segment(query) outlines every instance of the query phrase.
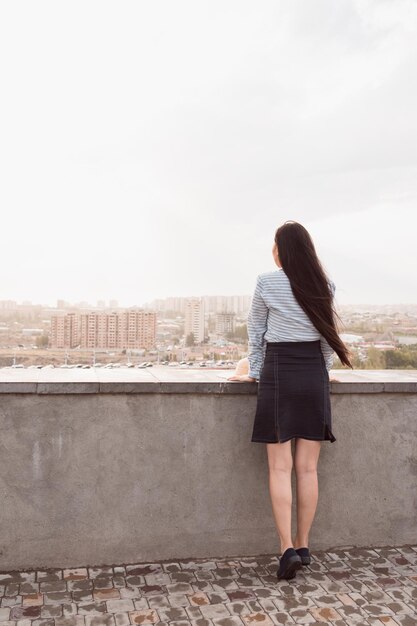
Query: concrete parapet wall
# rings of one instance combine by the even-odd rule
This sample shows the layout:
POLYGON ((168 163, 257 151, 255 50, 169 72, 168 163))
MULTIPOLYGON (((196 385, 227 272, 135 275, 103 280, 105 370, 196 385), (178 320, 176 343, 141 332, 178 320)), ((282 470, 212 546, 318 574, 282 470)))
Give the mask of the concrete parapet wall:
MULTIPOLYGON (((245 555, 280 552, 268 492, 268 474, 265 444, 250 442, 256 399, 256 385, 213 380, 210 375, 194 381, 135 379, 99 381, 66 378, 61 371, 59 380, 23 380, 6 376, 0 379, 0 570, 123 563, 172 558, 245 555)), ((323 442, 319 466, 319 504, 309 543, 314 550, 346 546, 374 546, 416 543, 417 409, 417 381, 332 383, 331 405, 336 443, 323 442)), ((295 479, 293 519, 295 528, 295 479)))

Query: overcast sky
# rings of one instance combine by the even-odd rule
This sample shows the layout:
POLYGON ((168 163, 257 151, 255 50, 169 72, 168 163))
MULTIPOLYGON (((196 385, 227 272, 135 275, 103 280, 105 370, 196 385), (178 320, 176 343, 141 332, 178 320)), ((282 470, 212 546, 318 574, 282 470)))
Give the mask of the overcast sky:
POLYGON ((275 229, 288 218, 302 222, 311 233, 323 265, 336 284, 339 303, 417 303, 417 2, 404 0, 162 1, 16 1, 0 3, 0 197, 2 233, 0 251, 0 298, 54 305, 59 297, 71 301, 115 298, 124 306, 142 304, 158 297, 216 294, 252 294, 257 273, 276 269, 271 252, 275 229))

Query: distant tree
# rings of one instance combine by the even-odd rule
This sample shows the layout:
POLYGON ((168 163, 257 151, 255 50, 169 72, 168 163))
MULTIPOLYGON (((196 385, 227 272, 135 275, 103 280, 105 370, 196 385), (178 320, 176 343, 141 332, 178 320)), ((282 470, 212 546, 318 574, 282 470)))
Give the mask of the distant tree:
POLYGON ((367 357, 365 364, 365 369, 386 369, 386 362, 385 351, 380 350, 372 346, 368 348, 367 357))
POLYGON ((36 344, 39 348, 43 348, 47 347, 49 343, 49 339, 47 335, 43 334, 44 335, 38 335, 36 338, 36 344))
POLYGON ((186 338, 186 345, 187 347, 194 346, 195 344, 195 337, 193 332, 192 332, 188 334, 186 338))
POLYGON ((385 352, 387 367, 389 369, 417 369, 417 351, 415 350, 409 349, 409 347, 402 347, 397 350, 388 350, 383 352, 385 352))

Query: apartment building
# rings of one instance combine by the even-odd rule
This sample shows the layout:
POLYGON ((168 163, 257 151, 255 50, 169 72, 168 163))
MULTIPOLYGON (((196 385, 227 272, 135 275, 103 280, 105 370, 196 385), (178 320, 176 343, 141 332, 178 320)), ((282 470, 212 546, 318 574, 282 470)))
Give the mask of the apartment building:
POLYGON ((235 328, 235 313, 219 312, 221 313, 216 313, 215 318, 215 333, 218 335, 225 336, 229 332, 234 332, 235 328))
POLYGON ((195 343, 203 343, 205 335, 205 307, 203 298, 187 298, 185 304, 185 335, 186 337, 192 332, 194 336, 195 343))
POLYGON ((79 321, 77 313, 69 313, 65 314, 58 314, 52 315, 51 320, 50 341, 52 341, 51 347, 58 348, 75 348, 79 343, 79 321))
POLYGON ((50 346, 54 348, 73 348, 79 345, 82 348, 93 349, 97 348, 108 349, 126 349, 141 348, 150 349, 155 346, 156 336, 156 312, 134 309, 129 309, 116 312, 107 313, 100 311, 93 311, 81 313, 56 314, 52 316, 51 327, 50 346))

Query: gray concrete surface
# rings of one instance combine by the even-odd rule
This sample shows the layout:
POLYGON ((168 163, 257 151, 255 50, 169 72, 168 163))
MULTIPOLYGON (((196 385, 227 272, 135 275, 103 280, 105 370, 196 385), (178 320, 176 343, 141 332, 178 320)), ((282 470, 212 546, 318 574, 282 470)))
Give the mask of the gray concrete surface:
MULTIPOLYGON (((51 370, 0 370, 0 571, 30 568, 125 564, 150 560, 270 554, 279 549, 269 498, 265 444, 250 442, 256 399, 256 384, 227 382, 230 371, 152 370, 97 371, 51 370)), ((342 382, 332 383, 333 429, 337 442, 323 442, 319 467, 320 501, 310 540, 311 549, 328 550, 346 547, 398 546, 417 543, 416 521, 417 429, 417 378, 414 372, 376 374, 333 371, 342 382)), ((293 523, 295 528, 295 490, 293 523)))

